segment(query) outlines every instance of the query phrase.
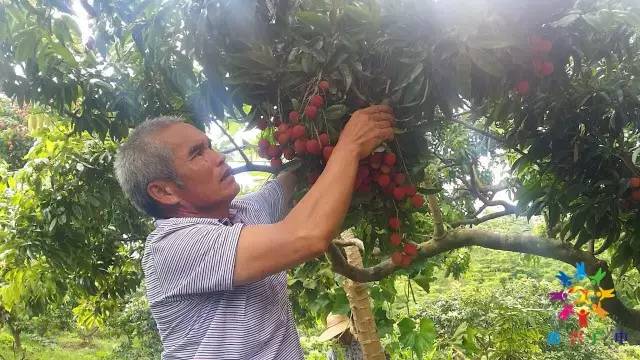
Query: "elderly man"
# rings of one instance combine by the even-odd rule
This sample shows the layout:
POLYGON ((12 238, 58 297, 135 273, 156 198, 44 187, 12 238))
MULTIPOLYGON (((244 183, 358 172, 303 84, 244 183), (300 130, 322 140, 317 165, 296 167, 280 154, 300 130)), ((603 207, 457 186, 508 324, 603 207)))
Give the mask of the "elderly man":
POLYGON ((269 182, 259 191, 236 199, 239 189, 223 155, 212 149, 210 141, 204 133, 176 118, 164 117, 146 121, 137 127, 118 151, 115 166, 116 175, 125 194, 139 210, 155 218, 156 229, 147 237, 143 265, 151 311, 157 324, 164 348, 162 359, 302 359, 303 355, 287 294, 286 270, 323 253, 338 229, 349 207, 359 161, 371 153, 380 143, 393 137, 391 109, 386 106, 372 106, 355 112, 344 128, 326 168, 313 187, 287 214, 288 205, 295 182, 294 174, 286 173, 269 182))

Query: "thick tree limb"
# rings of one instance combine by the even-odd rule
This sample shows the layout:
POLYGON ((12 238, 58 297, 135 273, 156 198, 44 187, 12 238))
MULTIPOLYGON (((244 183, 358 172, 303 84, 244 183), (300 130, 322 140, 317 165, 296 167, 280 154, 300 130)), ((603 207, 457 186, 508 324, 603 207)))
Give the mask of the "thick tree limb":
POLYGON ((483 193, 491 192, 495 193, 504 190, 508 189, 512 186, 506 181, 502 181, 498 184, 492 185, 484 185, 478 184, 478 190, 483 193))
POLYGON ((333 244, 343 247, 350 246, 356 246, 360 251, 364 252, 364 244, 361 240, 354 237, 349 237, 351 238, 337 238, 333 240, 333 244))
POLYGON ((300 167, 302 164, 299 160, 295 159, 286 163, 281 167, 277 169, 267 165, 259 165, 252 162, 247 163, 242 166, 234 168, 231 171, 234 175, 239 173, 255 171, 260 172, 265 172, 275 174, 285 171, 293 171, 300 167))
POLYGON ((231 169, 232 174, 239 174, 239 173, 255 171, 261 172, 265 172, 273 174, 277 173, 280 171, 266 165, 260 165, 252 163, 249 163, 242 166, 235 168, 231 169))
POLYGON ((446 234, 444 226, 443 217, 435 194, 428 194, 427 197, 428 207, 431 213, 433 221, 434 227, 434 239, 440 239, 446 234))
POLYGON ((487 205, 486 204, 482 204, 484 205, 480 205, 482 206, 476 210, 473 215, 474 219, 476 217, 486 209, 487 205))
POLYGON ((364 268, 357 268, 350 265, 343 256, 339 247, 335 244, 331 244, 326 254, 329 258, 332 264, 332 267, 335 272, 344 276, 354 281, 361 282, 365 282, 378 281, 394 272, 396 268, 389 258, 372 267, 364 268))
MULTIPOLYGON (((512 234, 502 234, 476 229, 465 229, 450 232, 444 239, 437 241, 432 239, 419 245, 419 256, 413 261, 419 261, 456 249, 471 246, 479 246, 484 248, 530 254, 558 260, 574 266, 581 261, 585 263, 587 272, 594 273, 600 266, 607 274, 600 284, 604 289, 615 288, 607 263, 582 250, 577 250, 557 240, 530 235, 512 234)), ((335 271, 355 281, 367 282, 380 280, 397 270, 396 266, 388 259, 372 267, 362 269, 350 266, 344 259, 339 250, 336 246, 329 251, 329 256, 334 266, 335 271), (342 262, 338 258, 342 256, 342 262)), ((603 302, 604 309, 608 311, 614 320, 620 324, 630 328, 640 330, 640 310, 628 308, 616 297, 603 302)))
POLYGON ((453 223, 451 225, 452 228, 455 228, 466 225, 478 225, 484 222, 495 219, 501 217, 514 214, 514 212, 507 210, 506 210, 496 212, 477 218, 464 219, 453 223))
POLYGON ((483 204, 480 210, 476 211, 472 218, 459 220, 450 225, 454 228, 466 225, 476 225, 500 217, 513 214, 518 214, 519 212, 518 208, 514 205, 502 200, 494 200, 495 193, 494 189, 500 189, 503 187, 507 188, 509 184, 500 184, 493 186, 483 186, 478 181, 472 163, 469 167, 470 181, 461 176, 459 180, 466 186, 468 191, 478 198, 483 204), (492 213, 479 218, 477 217, 483 209, 494 206, 500 206, 505 210, 492 213))

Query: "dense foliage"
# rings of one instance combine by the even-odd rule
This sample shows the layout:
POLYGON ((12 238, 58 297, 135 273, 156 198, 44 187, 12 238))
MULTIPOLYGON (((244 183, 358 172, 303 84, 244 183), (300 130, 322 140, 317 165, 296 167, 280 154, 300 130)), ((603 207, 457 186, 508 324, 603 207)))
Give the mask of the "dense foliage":
MULTIPOLYGON (((37 315, 50 305, 65 303, 88 329, 97 326, 140 282, 139 259, 142 242, 150 225, 123 198, 112 176, 112 155, 128 129, 146 118, 162 114, 180 114, 201 128, 216 127, 235 149, 232 160, 246 163, 237 171, 259 169, 277 172, 284 158, 303 161, 302 192, 322 169, 350 113, 369 104, 390 103, 397 115, 397 140, 385 145, 385 155, 374 155, 361 164, 356 195, 344 227, 353 227, 365 244, 365 265, 373 269, 371 293, 380 334, 397 338, 387 346, 399 354, 409 347, 421 355, 430 352, 439 320, 398 318, 388 309, 398 302, 397 276, 411 278, 403 291, 411 293, 414 285, 429 291, 437 266, 457 277, 469 266, 469 251, 450 251, 469 244, 542 255, 574 264, 576 258, 587 258, 591 268, 602 262, 611 267, 606 283, 633 295, 639 288, 628 283, 629 272, 640 268, 638 138, 640 119, 640 10, 633 0, 420 1, 328 0, 81 1, 78 5, 88 14, 89 32, 80 28, 67 1, 0 1, 0 88, 20 110, 5 117, 10 130, 0 130, 0 153, 3 157, 0 209, 0 303, 3 323, 37 315), (510 214, 544 217, 546 232, 533 239, 511 235, 512 242, 495 243, 488 234, 465 232, 457 229, 510 214), (231 140, 240 127, 261 129, 260 135, 246 143, 231 140), (511 175, 497 183, 495 168, 511 167, 511 175), (256 166, 258 155, 268 158, 271 167, 256 166), (506 190, 518 204, 495 197, 506 190), (52 118, 48 122, 34 116, 40 111, 52 118), (32 147, 26 129, 34 129, 32 147)), ((292 270, 290 284, 299 324, 313 326, 330 311, 345 312, 348 304, 335 266, 341 252, 332 253, 333 267, 323 258, 292 270)), ((608 309, 623 324, 640 329, 640 315, 626 295, 608 309)), ((343 269, 342 275, 354 277, 354 269, 343 269)), ((474 333, 462 327, 458 335, 474 333)), ((539 346, 522 343, 522 350, 539 346)))

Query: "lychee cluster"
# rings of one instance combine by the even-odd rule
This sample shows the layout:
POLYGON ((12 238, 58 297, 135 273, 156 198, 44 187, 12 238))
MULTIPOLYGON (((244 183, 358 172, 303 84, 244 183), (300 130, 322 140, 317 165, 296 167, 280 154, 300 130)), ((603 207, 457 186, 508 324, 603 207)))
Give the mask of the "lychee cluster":
MULTIPOLYGON (((555 68, 554 64, 549 58, 549 54, 553 47, 553 43, 549 40, 538 35, 534 35, 529 38, 529 49, 532 56, 531 61, 531 69, 534 75, 541 78, 548 77, 554 72, 555 68)), ((521 96, 525 96, 529 94, 530 90, 530 82, 526 79, 522 79, 517 81, 513 88, 514 92, 521 96)))
MULTIPOLYGON (((322 169, 330 159, 339 134, 330 134, 323 113, 331 99, 330 94, 331 84, 324 79, 318 83, 314 91, 309 93, 303 101, 301 108, 289 111, 285 119, 276 116, 270 121, 264 118, 259 119, 257 126, 262 132, 258 145, 258 155, 269 160, 273 168, 280 168, 283 164, 282 158, 289 160, 299 158, 314 166, 305 168, 309 187, 319 178, 322 169)), ((391 200, 395 207, 402 202, 408 207, 418 209, 423 207, 425 202, 423 195, 419 194, 415 185, 411 184, 402 160, 394 151, 387 147, 385 150, 374 153, 360 161, 353 191, 360 194, 374 193, 391 200)), ((418 246, 405 239, 401 230, 402 222, 396 215, 389 219, 390 236, 389 244, 396 249, 391 258, 394 264, 401 266, 408 266, 418 253, 418 246)))

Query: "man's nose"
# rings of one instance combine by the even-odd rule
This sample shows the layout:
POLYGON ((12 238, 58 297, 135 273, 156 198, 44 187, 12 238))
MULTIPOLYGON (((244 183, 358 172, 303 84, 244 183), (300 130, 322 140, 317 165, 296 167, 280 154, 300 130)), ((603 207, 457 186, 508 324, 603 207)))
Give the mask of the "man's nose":
POLYGON ((226 158, 226 156, 225 154, 214 150, 214 160, 216 165, 221 165, 225 162, 226 158))

